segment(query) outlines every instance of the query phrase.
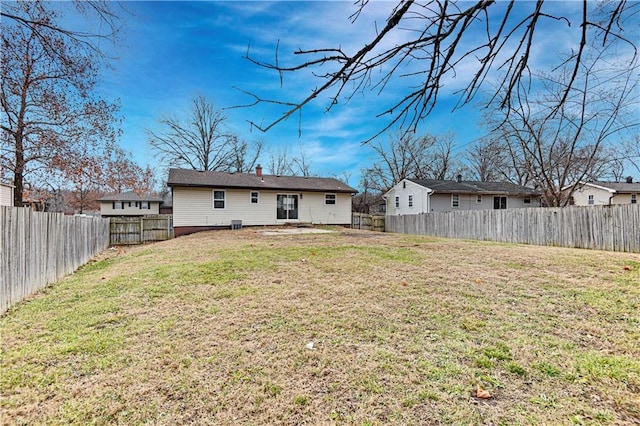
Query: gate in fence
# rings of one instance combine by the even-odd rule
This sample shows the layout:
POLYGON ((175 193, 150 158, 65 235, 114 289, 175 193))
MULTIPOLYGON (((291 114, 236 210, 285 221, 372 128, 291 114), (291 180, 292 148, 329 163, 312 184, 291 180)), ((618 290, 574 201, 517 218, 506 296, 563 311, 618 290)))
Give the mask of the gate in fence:
POLYGON ((385 216, 381 215, 373 215, 361 213, 357 213, 353 212, 352 215, 352 221, 351 228, 356 229, 371 230, 381 232, 385 232, 385 216))
POLYGON ((173 237, 173 232, 172 215, 150 215, 141 217, 110 217, 110 245, 127 245, 142 244, 148 242, 167 240, 173 237))

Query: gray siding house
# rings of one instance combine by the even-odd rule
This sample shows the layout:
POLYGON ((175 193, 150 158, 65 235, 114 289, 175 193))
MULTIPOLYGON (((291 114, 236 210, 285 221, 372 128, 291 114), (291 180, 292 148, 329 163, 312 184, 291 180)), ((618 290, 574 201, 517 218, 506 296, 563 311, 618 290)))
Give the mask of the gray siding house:
POLYGON ((534 189, 506 182, 487 182, 434 180, 403 179, 384 195, 386 202, 386 211, 388 215, 403 215, 460 210, 473 210, 541 207, 541 194, 534 189))
POLYGON ((168 183, 173 195, 173 218, 174 232, 177 236, 204 230, 228 228, 234 223, 239 223, 243 226, 276 225, 303 223, 341 225, 349 225, 351 221, 351 197, 357 190, 333 178, 263 175, 262 168, 258 166, 255 173, 234 173, 177 169, 170 169, 168 183))

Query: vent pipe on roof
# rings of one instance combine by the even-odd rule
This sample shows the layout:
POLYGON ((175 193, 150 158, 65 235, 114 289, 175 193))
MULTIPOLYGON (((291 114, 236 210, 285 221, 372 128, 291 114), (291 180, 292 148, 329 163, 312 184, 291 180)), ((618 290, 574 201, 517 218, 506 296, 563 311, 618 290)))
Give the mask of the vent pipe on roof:
POLYGON ((459 184, 462 180, 462 176, 463 175, 459 174, 457 176, 457 181, 459 184))
POLYGON ((626 178, 626 182, 630 184, 633 183, 633 177, 631 176, 629 176, 626 178))

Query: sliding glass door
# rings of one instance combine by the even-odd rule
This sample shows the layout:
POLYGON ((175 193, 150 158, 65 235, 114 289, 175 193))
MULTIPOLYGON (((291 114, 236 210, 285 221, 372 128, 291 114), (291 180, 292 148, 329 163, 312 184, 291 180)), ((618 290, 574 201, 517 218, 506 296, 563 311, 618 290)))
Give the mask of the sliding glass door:
POLYGON ((277 194, 277 220, 298 220, 298 195, 284 194, 277 194))

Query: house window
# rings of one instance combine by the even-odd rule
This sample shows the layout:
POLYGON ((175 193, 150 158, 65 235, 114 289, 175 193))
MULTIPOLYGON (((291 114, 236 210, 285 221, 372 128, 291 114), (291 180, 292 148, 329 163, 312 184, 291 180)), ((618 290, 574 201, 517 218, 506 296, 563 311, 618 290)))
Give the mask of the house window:
POLYGON ((148 201, 144 201, 140 202, 140 209, 150 209, 150 202, 148 201))
POLYGON ((336 194, 325 194, 325 205, 335 205, 336 203, 336 194))
POLYGON ((631 194, 631 204, 637 204, 637 195, 635 194, 631 194))
POLYGON ((588 204, 590 205, 594 205, 594 195, 588 195, 588 204))
POLYGON ((395 207, 398 208, 400 207, 399 196, 396 196, 395 199, 395 207))
POLYGON ((413 195, 409 195, 408 198, 408 207, 413 207, 413 195))
POLYGON ((114 203, 113 201, 113 209, 116 210, 120 209, 124 209, 124 202, 119 201, 115 201, 114 203))
POLYGON ((479 193, 476 197, 476 204, 482 204, 482 195, 480 194, 479 193))
POLYGON ((226 194, 224 190, 214 190, 213 193, 213 208, 216 209, 225 209, 226 201, 226 194))
POLYGON ((250 192, 250 200, 251 204, 258 204, 259 200, 259 192, 255 191, 251 191, 253 192, 250 192))
POLYGON ((451 204, 453 208, 458 208, 459 206, 459 194, 452 194, 452 204, 451 204))
POLYGON ((529 197, 524 197, 523 202, 523 204, 531 204, 531 198, 529 197))
POLYGON ((132 201, 128 202, 128 206, 131 207, 135 207, 135 208, 139 207, 138 202, 130 202, 132 201))
POLYGON ((494 197, 494 209, 506 209, 507 207, 507 197, 495 196, 494 197))

